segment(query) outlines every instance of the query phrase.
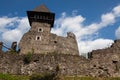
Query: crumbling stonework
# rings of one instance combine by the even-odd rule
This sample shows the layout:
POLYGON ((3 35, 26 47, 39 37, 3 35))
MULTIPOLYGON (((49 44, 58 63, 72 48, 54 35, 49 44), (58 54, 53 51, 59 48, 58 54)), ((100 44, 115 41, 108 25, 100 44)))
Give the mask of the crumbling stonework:
POLYGON ((26 54, 32 50, 34 50, 34 53, 41 54, 45 54, 53 52, 58 52, 64 54, 80 55, 79 54, 78 47, 77 45, 76 38, 74 34, 70 32, 66 35, 68 36, 66 37, 57 36, 56 34, 50 33, 51 28, 54 21, 52 22, 49 21, 53 20, 53 16, 50 16, 53 15, 53 14, 47 11, 46 7, 42 5, 42 6, 38 7, 36 12, 32 11, 31 10, 28 14, 28 17, 30 22, 31 28, 28 32, 24 34, 19 44, 20 52, 22 54, 26 54), (48 17, 51 17, 51 19, 48 19, 48 17), (40 10, 43 9, 43 6, 45 10, 40 10), (36 17, 32 18, 34 17, 32 16, 38 16, 36 17), (40 11, 44 11, 44 13, 42 12, 40 11), (51 15, 49 15, 50 13, 51 15))
POLYGON ((110 47, 106 49, 95 50, 90 53, 91 55, 91 59, 90 57, 91 62, 90 60, 91 68, 92 70, 90 71, 92 71, 91 74, 92 75, 97 76, 95 75, 100 76, 106 76, 104 75, 109 76, 120 76, 120 40, 115 40, 113 45, 110 47))
POLYGON ((91 57, 87 59, 83 57, 78 55, 64 54, 57 54, 57 52, 53 53, 45 54, 32 54, 31 58, 31 62, 29 63, 25 63, 24 60, 26 54, 18 55, 20 54, 0 53, 0 73, 20 74, 24 75, 28 75, 40 73, 44 73, 48 72, 51 73, 55 72, 56 67, 59 66, 60 69, 59 74, 63 75, 74 76, 76 75, 81 76, 85 76, 102 77, 120 77, 120 50, 119 46, 120 44, 120 40, 116 40, 112 46, 108 48, 105 49, 95 50, 90 53, 91 57))

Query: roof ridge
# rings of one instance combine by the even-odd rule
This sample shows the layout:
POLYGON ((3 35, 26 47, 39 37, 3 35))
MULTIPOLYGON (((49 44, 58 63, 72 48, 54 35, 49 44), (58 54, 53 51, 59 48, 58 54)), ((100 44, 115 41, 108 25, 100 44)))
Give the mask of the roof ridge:
POLYGON ((41 5, 37 7, 34 9, 33 10, 33 11, 46 12, 50 12, 50 10, 43 4, 41 4, 41 5))

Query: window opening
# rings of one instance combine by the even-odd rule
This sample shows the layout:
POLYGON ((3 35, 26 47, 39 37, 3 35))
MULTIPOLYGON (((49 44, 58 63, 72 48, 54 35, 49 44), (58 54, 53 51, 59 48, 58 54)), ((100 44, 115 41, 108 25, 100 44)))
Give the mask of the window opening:
POLYGON ((41 40, 41 37, 40 36, 36 36, 36 40, 41 40))
POLYGON ((42 28, 38 28, 38 32, 43 32, 43 29, 42 28))
POLYGON ((57 43, 57 41, 54 41, 54 43, 57 43))

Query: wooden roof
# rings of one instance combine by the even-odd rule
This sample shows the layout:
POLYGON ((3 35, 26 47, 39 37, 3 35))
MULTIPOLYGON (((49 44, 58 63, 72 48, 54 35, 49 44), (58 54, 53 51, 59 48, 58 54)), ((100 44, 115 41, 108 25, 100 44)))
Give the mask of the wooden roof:
POLYGON ((50 10, 43 4, 39 6, 34 9, 33 11, 42 12, 50 12, 50 10))

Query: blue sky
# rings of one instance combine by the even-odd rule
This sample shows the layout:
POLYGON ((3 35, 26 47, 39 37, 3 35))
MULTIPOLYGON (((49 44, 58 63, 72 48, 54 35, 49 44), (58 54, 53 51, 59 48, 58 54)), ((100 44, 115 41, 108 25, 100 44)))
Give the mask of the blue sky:
POLYGON ((78 43, 80 54, 86 53, 96 49, 102 49, 108 47, 113 43, 115 39, 120 39, 120 0, 10 0, 1 0, 0 3, 0 41, 2 41, 6 43, 6 45, 10 46, 11 42, 14 41, 20 41, 20 39, 24 33, 28 31, 30 27, 27 20, 26 13, 27 10, 31 10, 40 5, 40 4, 44 4, 48 7, 50 11, 55 13, 56 14, 54 27, 51 32, 61 36, 66 36, 66 33, 70 31, 74 33, 75 33, 78 43))

